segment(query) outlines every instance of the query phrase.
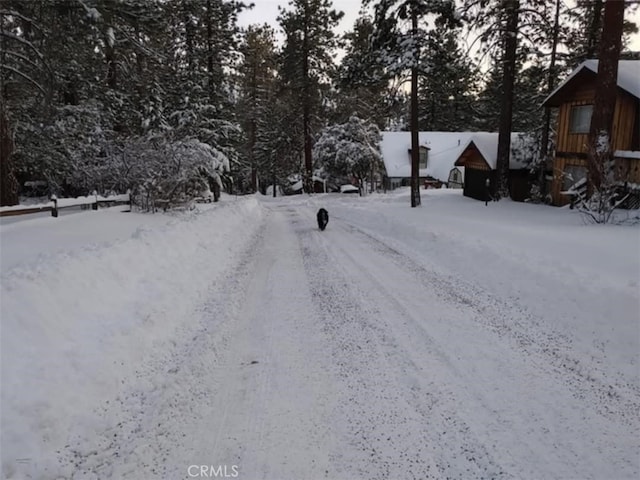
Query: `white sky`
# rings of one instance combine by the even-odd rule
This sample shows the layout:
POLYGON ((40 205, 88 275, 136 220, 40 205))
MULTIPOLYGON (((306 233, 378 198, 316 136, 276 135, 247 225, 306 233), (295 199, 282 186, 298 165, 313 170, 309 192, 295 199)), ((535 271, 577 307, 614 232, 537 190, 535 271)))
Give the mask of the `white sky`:
MULTIPOLYGON (((277 17, 278 15, 278 5, 290 10, 288 0, 253 0, 254 6, 252 10, 246 11, 241 14, 239 18, 241 25, 260 24, 267 23, 273 26, 277 31, 278 27, 277 17)), ((361 0, 333 0, 334 9, 340 10, 344 12, 344 16, 339 25, 339 32, 342 33, 351 29, 359 13, 361 6, 361 0)), ((640 50, 640 33, 633 36, 631 43, 632 50, 640 50)), ((628 17, 636 22, 640 26, 640 8, 633 14, 628 17)))
MULTIPOLYGON (((271 25, 276 29, 278 28, 277 16, 279 15, 278 6, 281 6, 290 11, 289 2, 284 0, 253 0, 254 6, 252 10, 246 11, 241 14, 239 19, 242 25, 247 25, 256 23, 260 24, 267 23, 271 25)), ((358 15, 361 4, 361 0, 334 0, 333 4, 335 9, 343 11, 345 15, 341 21, 339 27, 341 32, 346 31, 351 29, 358 15)))

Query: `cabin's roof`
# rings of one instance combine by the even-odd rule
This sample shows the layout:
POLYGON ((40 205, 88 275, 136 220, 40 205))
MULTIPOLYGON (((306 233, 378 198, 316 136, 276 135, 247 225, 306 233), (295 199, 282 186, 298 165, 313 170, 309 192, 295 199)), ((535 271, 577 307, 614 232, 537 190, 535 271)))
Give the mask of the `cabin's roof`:
MULTIPOLYGON (((573 88, 572 85, 577 84, 577 79, 585 74, 593 76, 597 74, 598 68, 598 60, 586 60, 575 69, 571 73, 543 102, 543 106, 558 106, 562 103, 563 91, 567 88, 573 88)), ((640 60, 620 60, 618 63, 618 71, 617 86, 637 98, 640 98, 640 60)))
MULTIPOLYGON (((473 143, 480 152, 491 169, 495 169, 497 161, 498 133, 492 132, 419 132, 419 144, 429 148, 427 168, 418 170, 420 178, 429 176, 444 182, 448 181, 449 173, 465 150, 473 143)), ((411 132, 382 132, 381 152, 388 178, 411 178, 411 164, 409 152, 411 147, 411 132)), ((511 139, 510 169, 517 169, 526 168, 533 154, 532 139, 518 132, 512 132, 511 139)))
MULTIPOLYGON (((456 160, 468 142, 469 138, 476 133, 473 132, 419 132, 419 145, 429 149, 427 165, 427 169, 420 169, 419 176, 424 177, 429 176, 444 182, 448 181, 449 174, 456 160)), ((411 165, 409 153, 411 146, 411 132, 404 131, 402 132, 382 132, 382 139, 380 147, 387 175, 391 178, 411 178, 411 165)))
MULTIPOLYGON (((458 159, 473 143, 491 169, 495 169, 497 165, 498 141, 498 133, 477 132, 473 134, 459 154, 458 159)), ((533 154, 534 139, 518 132, 511 132, 511 151, 509 165, 509 169, 521 169, 527 167, 533 154)))

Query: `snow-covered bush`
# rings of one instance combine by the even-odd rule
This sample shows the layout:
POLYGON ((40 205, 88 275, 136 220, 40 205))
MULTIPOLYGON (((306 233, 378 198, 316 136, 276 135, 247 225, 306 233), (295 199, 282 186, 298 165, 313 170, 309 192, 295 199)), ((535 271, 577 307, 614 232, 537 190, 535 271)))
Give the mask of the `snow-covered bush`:
POLYGON ((314 146, 314 157, 318 163, 328 174, 339 177, 344 176, 357 178, 360 183, 371 173, 372 167, 380 163, 382 159, 379 146, 381 139, 380 131, 376 125, 352 115, 346 123, 330 126, 324 129, 320 137, 314 146))
POLYGON ((573 203, 588 222, 603 224, 609 223, 615 218, 614 213, 618 208, 622 207, 632 193, 639 193, 634 185, 629 186, 622 180, 623 176, 614 159, 610 147, 609 136, 603 131, 597 138, 595 144, 589 148, 588 157, 589 174, 587 178, 575 183, 570 190, 574 197, 573 203))
POLYGON ((153 210, 159 207, 166 208, 192 201, 196 197, 200 196, 201 192, 209 188, 214 192, 214 198, 217 202, 222 185, 221 174, 229 169, 229 159, 217 149, 194 138, 172 142, 161 139, 141 138, 127 146, 123 158, 129 160, 122 163, 126 170, 121 173, 121 178, 125 178, 134 195, 135 203, 145 210, 153 210))

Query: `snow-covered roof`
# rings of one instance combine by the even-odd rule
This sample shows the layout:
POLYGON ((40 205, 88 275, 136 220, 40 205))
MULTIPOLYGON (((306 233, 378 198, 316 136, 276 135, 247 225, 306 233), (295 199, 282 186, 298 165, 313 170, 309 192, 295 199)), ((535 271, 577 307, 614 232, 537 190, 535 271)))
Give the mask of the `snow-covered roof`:
MULTIPOLYGON (((640 98, 640 60, 620 60, 618 63, 618 72, 617 85, 621 88, 637 98, 640 98)), ((561 90, 582 71, 587 70, 597 74, 598 68, 598 60, 586 60, 575 69, 571 73, 544 101, 543 104, 550 102, 557 94, 561 90)))
MULTIPOLYGON (((496 166, 498 139, 498 133, 490 132, 419 132, 419 144, 429 148, 427 168, 419 171, 419 177, 430 176, 444 182, 448 181, 449 173, 464 150, 473 142, 493 170, 496 166)), ((381 151, 388 178, 409 178, 411 174, 411 164, 409 152, 411 145, 411 132, 382 132, 381 151)), ((511 134, 511 144, 512 150, 521 150, 525 147, 526 140, 522 138, 522 134, 515 132, 511 134)), ((515 169, 524 168, 526 163, 520 160, 528 155, 512 155, 510 161, 510 168, 515 169)))
MULTIPOLYGON (((487 132, 478 132, 473 134, 460 152, 458 156, 472 143, 474 144, 485 160, 491 169, 495 169, 497 164, 498 140, 499 133, 487 132)), ((525 160, 530 155, 522 154, 514 155, 514 152, 520 152, 529 147, 531 139, 518 132, 511 132, 511 151, 509 168, 514 169, 518 169, 525 168, 529 163, 525 160)))
MULTIPOLYGON (((427 169, 420 169, 419 176, 423 177, 430 176, 444 182, 448 181, 449 174, 456 160, 468 143, 471 136, 477 134, 473 132, 419 132, 419 145, 429 148, 427 164, 427 169)), ((382 132, 381 152, 388 178, 409 178, 411 174, 411 164, 409 152, 411 148, 411 132, 382 132)))

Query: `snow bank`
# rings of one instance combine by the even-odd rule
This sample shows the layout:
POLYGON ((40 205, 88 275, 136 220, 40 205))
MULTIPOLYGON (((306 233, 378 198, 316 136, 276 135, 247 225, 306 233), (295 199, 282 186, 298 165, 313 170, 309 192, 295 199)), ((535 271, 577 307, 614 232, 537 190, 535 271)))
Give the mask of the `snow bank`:
MULTIPOLYGON (((152 351, 171 345, 172 339, 187 330, 197 308, 217 281, 223 280, 225 270, 238 263, 238 257, 259 228, 264 210, 254 197, 244 197, 177 217, 150 216, 154 228, 138 228, 130 236, 74 250, 57 251, 30 262, 2 266, 1 279, 2 424, 2 478, 19 478, 19 471, 55 472, 56 453, 49 446, 65 445, 78 430, 78 424, 97 429, 94 410, 106 400, 116 396, 125 378, 133 378, 142 359, 152 351)), ((67 226, 81 219, 98 218, 89 212, 68 217, 67 226)), ((10 225, 7 234, 21 227, 10 225)))

